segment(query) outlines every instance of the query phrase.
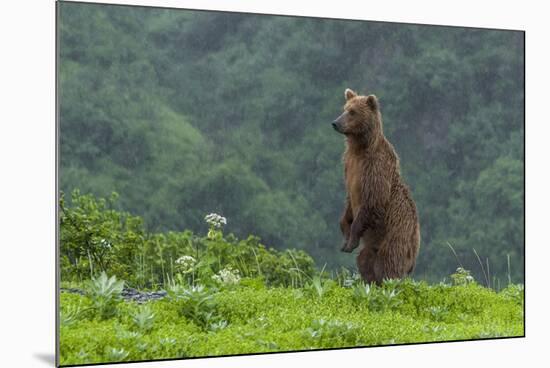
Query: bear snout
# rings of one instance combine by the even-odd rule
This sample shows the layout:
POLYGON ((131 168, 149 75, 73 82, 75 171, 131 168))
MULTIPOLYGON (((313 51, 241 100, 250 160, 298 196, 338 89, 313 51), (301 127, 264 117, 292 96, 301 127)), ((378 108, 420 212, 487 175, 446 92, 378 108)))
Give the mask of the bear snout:
POLYGON ((342 128, 341 123, 336 120, 332 122, 332 125, 334 129, 335 130, 340 133, 342 133, 342 128))
POLYGON ((333 121, 332 124, 333 128, 338 132, 342 134, 344 134, 343 123, 346 113, 344 112, 333 121))

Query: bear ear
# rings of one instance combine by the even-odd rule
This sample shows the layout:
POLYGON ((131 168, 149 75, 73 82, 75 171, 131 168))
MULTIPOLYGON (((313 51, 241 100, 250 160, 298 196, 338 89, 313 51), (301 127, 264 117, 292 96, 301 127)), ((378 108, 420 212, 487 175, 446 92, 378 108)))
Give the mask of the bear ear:
POLYGON ((370 108, 374 111, 378 110, 379 109, 379 105, 377 97, 374 95, 369 95, 367 98, 366 102, 369 108, 370 108))
POLYGON ((345 96, 346 100, 348 100, 352 98, 357 96, 357 94, 352 90, 348 88, 345 91, 345 96))

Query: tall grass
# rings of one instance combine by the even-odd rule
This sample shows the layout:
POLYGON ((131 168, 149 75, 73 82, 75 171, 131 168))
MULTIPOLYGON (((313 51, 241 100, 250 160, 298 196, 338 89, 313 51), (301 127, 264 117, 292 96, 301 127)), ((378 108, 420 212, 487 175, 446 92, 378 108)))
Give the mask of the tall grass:
MULTIPOLYGON (((475 257, 480 268, 481 273, 483 277, 485 286, 492 289, 496 291, 502 290, 501 279, 495 275, 491 275, 491 271, 489 258, 485 256, 485 261, 484 263, 475 248, 472 248, 472 251, 475 257)), ((511 259, 510 254, 505 255, 507 259, 506 276, 506 286, 512 285, 511 268, 511 259)), ((457 261, 457 263, 461 268, 465 269, 465 268, 459 258, 457 253, 452 245, 448 241, 446 244, 450 249, 454 256, 457 261)))

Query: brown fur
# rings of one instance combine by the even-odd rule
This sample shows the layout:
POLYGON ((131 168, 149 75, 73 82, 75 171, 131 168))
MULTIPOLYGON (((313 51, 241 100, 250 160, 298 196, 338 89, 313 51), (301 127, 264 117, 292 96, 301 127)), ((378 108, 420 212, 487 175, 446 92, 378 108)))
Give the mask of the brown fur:
POLYGON ((398 156, 393 147, 383 134, 381 113, 376 95, 360 96, 347 88, 345 92, 346 101, 343 114, 333 122, 334 129, 346 136, 346 149, 344 155, 344 168, 346 189, 347 193, 345 207, 340 221, 340 225, 344 238, 342 251, 351 252, 358 246, 361 240, 363 247, 357 258, 357 264, 362 277, 368 282, 381 283, 382 279, 401 278, 413 271, 419 249, 420 232, 416 206, 407 187, 401 178, 398 156))

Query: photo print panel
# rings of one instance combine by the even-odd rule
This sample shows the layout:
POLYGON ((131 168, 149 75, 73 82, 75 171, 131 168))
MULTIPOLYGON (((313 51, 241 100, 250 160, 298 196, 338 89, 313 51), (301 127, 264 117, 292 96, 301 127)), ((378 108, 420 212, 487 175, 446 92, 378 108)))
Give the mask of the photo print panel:
POLYGON ((89 3, 57 2, 58 190, 58 364, 64 366, 179 359, 518 337, 524 337, 524 31, 489 29, 89 3))

